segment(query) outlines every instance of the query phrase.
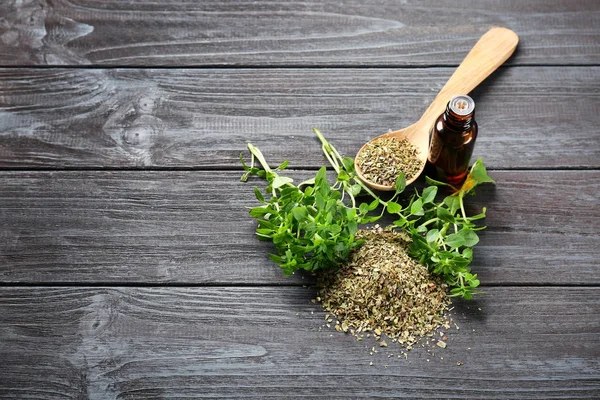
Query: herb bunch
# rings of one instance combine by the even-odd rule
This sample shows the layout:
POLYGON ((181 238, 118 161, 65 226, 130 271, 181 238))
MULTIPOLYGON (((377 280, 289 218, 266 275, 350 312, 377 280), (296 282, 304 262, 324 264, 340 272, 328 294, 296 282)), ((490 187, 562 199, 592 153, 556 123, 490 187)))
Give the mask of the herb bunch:
POLYGON ((393 224, 410 234, 412 242, 408 249, 410 256, 428 267, 431 272, 440 276, 451 288, 451 295, 471 299, 480 283, 476 274, 472 274, 469 266, 473 256, 472 248, 480 241, 476 231, 485 230, 485 226, 477 226, 475 221, 485 218, 486 210, 484 206, 481 213, 470 217, 466 215, 464 204, 464 195, 473 194, 473 189, 482 182, 494 182, 488 175, 482 160, 478 159, 474 164, 461 188, 456 188, 451 185, 428 178, 425 179, 431 186, 425 187, 420 195, 417 191, 405 208, 393 201, 388 202, 386 206, 388 213, 400 216, 393 224), (440 202, 435 201, 439 186, 446 186, 453 190, 452 194, 447 196, 440 202))
POLYGON ((259 149, 248 143, 251 156, 249 167, 240 156, 245 173, 240 180, 246 181, 249 175, 256 175, 265 179, 268 183, 264 195, 258 188, 254 189, 255 196, 262 205, 251 209, 249 214, 258 220, 257 234, 260 240, 272 240, 277 252, 268 256, 288 275, 299 269, 313 271, 337 266, 348 258, 350 251, 362 243, 354 237, 360 224, 373 222, 380 217, 368 215, 378 207, 380 201, 376 198, 369 203, 357 204, 356 197, 366 186, 355 177, 353 159, 341 157, 337 151, 319 132, 315 131, 322 143, 324 153, 337 174, 336 181, 332 186, 327 180, 325 166, 318 170, 316 176, 297 185, 293 185, 293 179, 280 173, 289 165, 285 162, 275 169, 271 169, 259 149), (255 167, 255 160, 259 161, 260 167, 255 167))
POLYGON ((406 232, 413 239, 408 251, 411 256, 428 267, 429 271, 440 276, 451 288, 451 295, 471 299, 480 283, 476 274, 471 274, 472 248, 480 241, 476 232, 485 228, 476 226, 475 221, 485 217, 485 208, 478 215, 466 216, 463 198, 482 182, 495 182, 488 176, 481 158, 475 162, 461 188, 427 178, 428 185, 421 193, 415 192, 405 208, 396 201, 405 189, 405 177, 402 172, 396 179, 394 195, 386 201, 380 198, 356 176, 353 158, 341 156, 319 131, 314 129, 321 143, 323 153, 336 173, 336 182, 330 186, 326 176, 326 168, 322 167, 314 177, 294 186, 292 178, 280 174, 288 165, 287 161, 275 169, 271 169, 259 149, 248 143, 252 161, 247 166, 241 154, 240 159, 245 172, 240 181, 245 182, 251 174, 265 179, 268 183, 264 194, 255 186, 254 193, 261 205, 250 210, 250 215, 258 220, 256 232, 260 240, 272 240, 277 252, 268 256, 288 275, 299 269, 314 271, 336 267, 347 260, 351 251, 363 243, 356 235, 360 225, 377 221, 386 211, 397 217, 392 227, 406 232), (436 203, 439 186, 449 187, 454 192, 436 203), (357 198, 362 192, 371 197, 371 201, 358 203, 357 198), (379 213, 374 213, 380 204, 384 207, 379 213), (257 159, 260 166, 254 166, 257 159))

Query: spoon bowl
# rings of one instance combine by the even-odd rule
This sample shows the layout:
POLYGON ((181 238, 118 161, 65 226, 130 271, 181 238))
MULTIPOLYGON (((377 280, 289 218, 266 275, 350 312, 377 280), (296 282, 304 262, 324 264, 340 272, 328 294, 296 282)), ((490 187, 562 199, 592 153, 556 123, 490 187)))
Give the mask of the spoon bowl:
POLYGON ((405 180, 407 185, 413 183, 422 172, 425 167, 429 152, 429 137, 431 129, 436 119, 445 111, 447 103, 455 95, 467 95, 512 55, 518 45, 518 36, 512 31, 506 28, 492 28, 481 37, 452 75, 425 112, 417 122, 403 129, 383 134, 372 139, 361 147, 355 159, 355 167, 358 177, 371 188, 382 191, 391 191, 395 189, 393 184, 388 186, 375 183, 365 178, 360 167, 356 161, 361 153, 369 143, 385 138, 405 139, 418 149, 418 158, 421 163, 419 172, 410 179, 405 180))
MULTIPOLYGON (((410 179, 405 180, 407 185, 415 181, 422 172, 426 164, 428 153, 429 138, 427 131, 427 135, 422 134, 422 132, 426 131, 427 127, 421 126, 421 119, 418 122, 400 130, 386 133, 376 137, 363 145, 357 154, 361 153, 367 146, 375 141, 385 138, 395 138, 399 140, 405 139, 418 149, 417 158, 421 164, 421 167, 417 173, 410 179)), ((394 190, 394 185, 388 186, 369 181, 364 176, 360 166, 356 161, 358 159, 358 155, 355 159, 355 169, 359 178, 371 188, 382 191, 389 191, 394 190)))

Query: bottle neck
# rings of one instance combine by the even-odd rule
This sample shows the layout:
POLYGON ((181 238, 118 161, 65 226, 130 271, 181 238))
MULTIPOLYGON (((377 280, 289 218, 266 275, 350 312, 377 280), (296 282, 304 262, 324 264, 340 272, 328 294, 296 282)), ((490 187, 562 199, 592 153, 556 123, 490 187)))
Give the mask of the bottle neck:
POLYGON ((465 132, 471 129, 474 122, 474 117, 475 109, 473 100, 468 96, 454 96, 449 102, 443 115, 443 120, 447 127, 452 130, 458 132, 465 132))
POLYGON ((474 113, 467 116, 459 116, 455 114, 450 110, 447 110, 444 114, 444 122, 451 130, 460 132, 464 132, 470 130, 472 126, 474 119, 474 113))

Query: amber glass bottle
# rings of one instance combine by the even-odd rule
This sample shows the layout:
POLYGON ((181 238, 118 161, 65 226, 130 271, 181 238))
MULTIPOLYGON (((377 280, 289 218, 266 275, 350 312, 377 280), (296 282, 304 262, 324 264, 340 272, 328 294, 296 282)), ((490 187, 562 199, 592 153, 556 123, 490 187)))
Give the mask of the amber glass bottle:
POLYGON ((475 104, 471 97, 464 95, 459 95, 452 98, 449 102, 445 111, 436 121, 433 127, 430 140, 429 161, 435 167, 439 179, 456 186, 461 184, 466 178, 478 131, 477 123, 474 118, 475 104))

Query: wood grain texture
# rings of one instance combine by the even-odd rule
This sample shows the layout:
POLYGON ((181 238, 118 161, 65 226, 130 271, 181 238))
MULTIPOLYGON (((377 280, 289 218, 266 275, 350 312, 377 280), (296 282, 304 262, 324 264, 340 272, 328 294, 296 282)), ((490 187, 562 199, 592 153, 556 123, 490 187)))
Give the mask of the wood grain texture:
POLYGON ((600 393, 600 299, 599 288, 491 288, 476 302, 457 302, 452 314, 460 329, 448 330, 448 347, 444 350, 428 345, 411 350, 408 360, 396 358, 400 348, 393 344, 373 355, 369 354, 376 341, 366 338, 362 342, 323 326, 325 314, 318 304, 310 303, 316 291, 299 287, 274 288, 0 288, 0 357, 3 361, 0 370, 0 398, 90 399, 240 398, 317 399, 398 398, 447 399, 596 399, 600 393))
MULTIPOLYGON (((310 282, 309 277, 286 277, 266 255, 273 250, 269 243, 257 240, 254 233, 255 223, 247 213, 248 208, 257 205, 252 188, 263 184, 258 180, 245 184, 239 182, 240 172, 170 172, 166 171, 80 172, 4 172, 0 176, 0 282, 62 283, 101 283, 300 284, 310 282)), ((477 196, 467 200, 470 213, 478 213, 484 205, 488 210, 487 226, 476 249, 473 267, 483 282, 491 284, 599 284, 600 243, 597 228, 600 224, 600 171, 492 171, 498 185, 479 188, 477 196)), ((291 172, 298 181, 308 178, 308 172, 291 172)))
POLYGON ((133 65, 137 66, 176 65, 306 65, 457 65, 480 36, 493 26, 504 26, 517 32, 521 39, 520 47, 511 64, 597 64, 600 60, 600 4, 593 0, 528 0, 494 1, 466 0, 459 2, 447 0, 379 0, 367 3, 357 0, 333 2, 265 2, 208 0, 200 2, 185 0, 142 1, 50 0, 9 1, 0 3, 0 65, 133 65))
POLYGON ((0 1, 0 179, 0 399, 296 399, 600 399, 600 235, 600 66, 600 2, 593 0, 394 0, 318 2, 294 1, 194 0, 10 0, 0 1), (318 126, 343 154, 353 155, 368 138, 415 123, 477 39, 492 26, 507 26, 520 36, 517 53, 474 93, 480 132, 474 156, 483 157, 498 185, 481 187, 466 207, 472 212, 488 207, 487 228, 475 250, 473 266, 486 291, 472 302, 456 301, 451 315, 461 329, 448 330, 448 347, 443 350, 432 344, 412 350, 408 360, 398 359, 395 345, 369 355, 376 342, 360 342, 323 326, 325 313, 310 300, 316 296, 313 278, 299 274, 287 278, 268 258, 271 244, 258 241, 247 208, 255 204, 252 187, 263 182, 239 183, 239 155, 249 141, 260 147, 273 164, 290 159, 297 180, 325 163, 311 129, 318 126))
MULTIPOLYGON (((0 167, 30 168, 99 167, 180 167, 223 168, 239 167, 239 155, 249 141, 260 147, 273 163, 289 159, 294 167, 317 167, 325 163, 311 128, 318 126, 343 154, 354 155, 365 141, 379 134, 410 125, 418 119, 452 73, 450 68, 426 69, 302 69, 164 70, 0 69, 0 167)), ((490 168, 600 168, 600 136, 597 127, 600 123, 600 68, 526 67, 499 70, 472 94, 477 104, 476 117, 481 128, 474 156, 483 158, 490 168)))

